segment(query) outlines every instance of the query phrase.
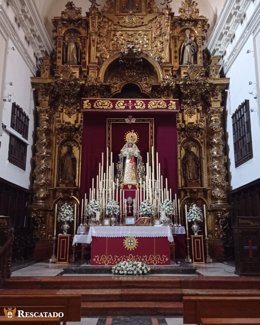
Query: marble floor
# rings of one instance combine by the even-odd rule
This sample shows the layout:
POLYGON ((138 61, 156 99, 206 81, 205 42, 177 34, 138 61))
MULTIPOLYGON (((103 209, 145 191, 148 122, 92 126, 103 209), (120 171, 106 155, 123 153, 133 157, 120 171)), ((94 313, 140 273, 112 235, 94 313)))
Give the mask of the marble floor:
MULTIPOLYGON (((183 321, 182 317, 173 317, 169 318, 155 317, 108 317, 106 318, 82 318, 80 322, 68 322, 67 325, 182 325, 183 321)), ((55 276, 62 275, 64 268, 69 267, 61 264, 55 264, 44 262, 40 262, 16 270, 12 272, 12 277, 17 276, 55 276)), ((201 264, 195 265, 197 271, 195 276, 237 276, 234 272, 234 266, 226 263, 208 263, 206 264, 201 264)), ((194 278, 194 274, 189 275, 179 274, 160 274, 160 276, 193 276, 194 278)), ((114 276, 111 274, 104 274, 108 277, 114 276)), ((84 276, 92 276, 97 274, 88 274, 84 276)), ((71 276, 68 273, 63 276, 71 276)), ((71 275, 75 276, 77 274, 71 274, 71 275)), ((80 273, 79 276, 83 276, 80 273)))
MULTIPOLYGON (((12 272, 12 276, 54 276, 61 275, 66 267, 71 267, 71 265, 57 264, 45 262, 41 262, 32 264, 16 270, 12 272)), ((209 263, 205 264, 195 264, 197 275, 208 276, 238 276, 233 272, 235 271, 234 266, 226 263, 209 263)), ((160 276, 194 276, 194 274, 188 275, 190 274, 160 274, 160 276)), ((110 277, 114 275, 110 274, 102 274, 102 276, 106 276, 110 277)), ((85 276, 95 276, 98 274, 87 274, 85 276)), ((64 276, 77 275, 73 273, 74 274, 64 274, 64 276)), ((151 274, 150 277, 155 275, 151 274)), ((80 273, 79 276, 83 276, 80 273)))

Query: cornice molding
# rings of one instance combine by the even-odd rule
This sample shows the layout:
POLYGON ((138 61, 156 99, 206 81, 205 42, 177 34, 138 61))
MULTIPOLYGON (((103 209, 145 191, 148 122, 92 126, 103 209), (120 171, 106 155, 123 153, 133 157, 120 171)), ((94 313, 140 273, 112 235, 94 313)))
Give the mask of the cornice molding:
POLYGON ((225 52, 227 47, 234 36, 238 26, 241 26, 241 23, 245 17, 245 14, 252 0, 230 0, 226 2, 224 7, 217 23, 212 33, 208 43, 208 48, 213 55, 223 55, 225 52))
POLYGON ((226 3, 215 27, 208 42, 208 48, 212 55, 218 55, 222 57, 222 63, 226 72, 230 67, 246 42, 251 34, 253 34, 260 22, 260 3, 258 2, 254 11, 248 21, 247 25, 243 26, 243 31, 234 43, 233 48, 229 54, 226 54, 226 50, 235 37, 236 30, 243 25, 241 25, 246 16, 247 11, 251 3, 257 2, 254 0, 230 0, 226 2, 226 3))
POLYGON ((10 3, 15 15, 19 21, 26 35, 26 36, 30 43, 37 58, 43 57, 45 53, 51 53, 53 46, 53 44, 49 36, 40 16, 37 8, 35 4, 32 0, 23 1, 19 0, 14 0, 10 2, 10 3))
POLYGON ((223 68, 224 66, 224 71, 227 72, 230 68, 234 62, 236 58, 241 51, 247 41, 251 35, 254 35, 259 28, 260 24, 260 2, 249 21, 240 37, 236 43, 236 44, 230 53, 227 57, 228 58, 224 58, 224 63, 223 68))
POLYGON ((15 47, 20 54, 23 58, 26 64, 30 70, 32 74, 35 74, 36 68, 36 62, 32 58, 14 27, 7 14, 6 13, 6 9, 3 5, 3 2, 0 2, 0 27, 3 35, 7 40, 10 39, 15 45, 15 47))

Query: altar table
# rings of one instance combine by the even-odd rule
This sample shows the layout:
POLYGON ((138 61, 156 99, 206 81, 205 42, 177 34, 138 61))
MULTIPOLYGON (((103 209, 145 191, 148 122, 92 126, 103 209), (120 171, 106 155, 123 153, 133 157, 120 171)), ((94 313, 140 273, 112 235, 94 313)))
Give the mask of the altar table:
POLYGON ((152 265, 157 265, 170 264, 170 243, 173 242, 173 238, 171 228, 164 226, 160 227, 146 226, 115 226, 111 227, 105 226, 98 226, 94 227, 90 227, 88 235, 76 235, 74 239, 73 244, 80 242, 91 243, 91 265, 113 265, 124 260, 130 259, 143 262, 152 265))

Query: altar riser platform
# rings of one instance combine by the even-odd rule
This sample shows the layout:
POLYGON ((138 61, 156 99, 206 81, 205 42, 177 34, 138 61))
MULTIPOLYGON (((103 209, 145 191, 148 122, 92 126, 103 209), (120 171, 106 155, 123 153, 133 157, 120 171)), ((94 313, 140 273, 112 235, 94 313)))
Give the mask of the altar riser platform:
POLYGON ((89 317, 108 316, 126 316, 139 315, 154 316, 152 315, 174 316, 181 315, 183 310, 183 295, 189 291, 194 290, 194 293, 202 290, 207 291, 207 294, 221 294, 226 295, 233 294, 238 295, 243 293, 249 296, 260 292, 260 278, 240 278, 220 277, 202 278, 194 277, 190 278, 156 277, 142 277, 138 278, 132 277, 97 277, 93 276, 89 277, 71 277, 15 277, 6 281, 5 287, 0 293, 8 292, 9 295, 23 294, 21 295, 36 293, 40 296, 51 292, 55 290, 60 294, 80 293, 82 296, 81 311, 81 315, 89 317))

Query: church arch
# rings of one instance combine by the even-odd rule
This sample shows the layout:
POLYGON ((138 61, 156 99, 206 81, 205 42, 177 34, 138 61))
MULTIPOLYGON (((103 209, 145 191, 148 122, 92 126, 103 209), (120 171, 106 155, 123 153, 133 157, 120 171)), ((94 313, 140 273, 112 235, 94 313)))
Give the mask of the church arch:
MULTIPOLYGON (((104 62, 100 69, 99 76, 99 78, 101 82, 105 82, 107 77, 108 73, 114 65, 116 61, 117 62, 118 62, 121 56, 120 53, 118 53, 113 56, 112 56, 104 62)), ((142 54, 142 55, 141 59, 151 66, 154 71, 158 83, 162 81, 163 77, 163 73, 159 63, 152 58, 146 55, 142 54)))

